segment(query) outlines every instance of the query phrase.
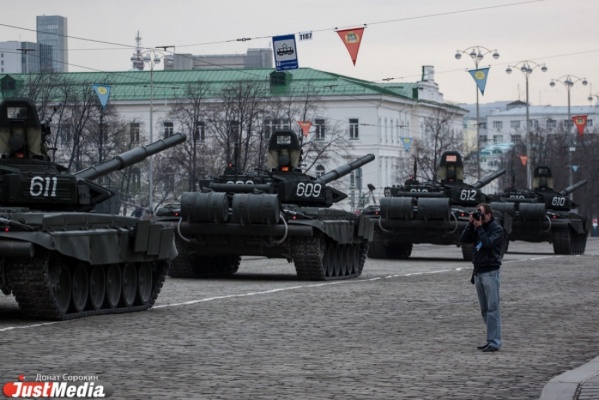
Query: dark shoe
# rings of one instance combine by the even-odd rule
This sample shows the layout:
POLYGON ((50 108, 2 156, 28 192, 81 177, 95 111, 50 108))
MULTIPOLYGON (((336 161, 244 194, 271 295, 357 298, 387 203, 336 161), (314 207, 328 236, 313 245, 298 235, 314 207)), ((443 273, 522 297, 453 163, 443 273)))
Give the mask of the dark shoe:
POLYGON ((486 347, 490 344, 486 343, 483 345, 477 346, 477 349, 482 350, 486 348, 486 347))
POLYGON ((483 349, 482 348, 482 352, 494 352, 499 350, 499 349, 490 345, 489 345, 483 349))

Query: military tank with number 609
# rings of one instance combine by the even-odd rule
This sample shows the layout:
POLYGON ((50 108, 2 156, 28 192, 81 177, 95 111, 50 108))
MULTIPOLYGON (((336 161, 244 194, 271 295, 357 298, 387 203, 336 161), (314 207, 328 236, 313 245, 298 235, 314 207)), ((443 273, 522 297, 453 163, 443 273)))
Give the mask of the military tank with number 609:
POLYGON ((348 196, 327 184, 374 160, 374 155, 370 154, 342 166, 318 178, 307 175, 298 168, 301 156, 301 148, 296 134, 290 130, 276 131, 269 140, 268 157, 268 171, 256 171, 249 174, 238 174, 230 167, 224 174, 210 181, 200 181, 201 191, 183 193, 181 197, 181 218, 158 217, 163 223, 178 224, 177 246, 180 254, 173 262, 169 276, 183 278, 231 275, 238 271, 241 256, 252 255, 286 259, 294 262, 298 278, 305 280, 332 280, 358 277, 362 272, 374 226, 369 218, 346 211, 328 208, 348 196))
POLYGON ((143 147, 137 147, 99 165, 71 174, 61 165, 51 162, 45 153, 44 138, 50 131, 39 122, 35 107, 28 99, 5 99, 0 106, 0 290, 7 295, 13 294, 22 312, 31 317, 59 320, 99 314, 120 313, 147 309, 154 304, 167 273, 170 259, 177 256, 172 228, 131 217, 92 213, 97 204, 111 197, 113 193, 91 180, 139 162, 152 155, 184 141, 185 135, 176 135, 143 147))

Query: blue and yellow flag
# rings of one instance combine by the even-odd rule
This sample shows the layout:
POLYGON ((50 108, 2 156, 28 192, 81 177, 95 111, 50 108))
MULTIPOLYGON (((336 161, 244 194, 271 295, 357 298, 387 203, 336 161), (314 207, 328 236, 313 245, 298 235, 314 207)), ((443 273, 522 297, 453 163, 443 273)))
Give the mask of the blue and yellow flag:
POLYGON ((110 93, 110 89, 111 89, 110 85, 100 84, 93 84, 92 86, 98 97, 102 106, 103 110, 105 109, 110 93))
POLYGON ((475 81, 482 95, 484 95, 485 88, 487 80, 488 72, 490 68, 488 67, 486 68, 482 68, 473 70, 469 70, 469 72, 475 81))
POLYGON ((408 152, 410 151, 411 145, 413 141, 413 138, 409 137, 402 137, 401 140, 404 146, 405 151, 408 152))

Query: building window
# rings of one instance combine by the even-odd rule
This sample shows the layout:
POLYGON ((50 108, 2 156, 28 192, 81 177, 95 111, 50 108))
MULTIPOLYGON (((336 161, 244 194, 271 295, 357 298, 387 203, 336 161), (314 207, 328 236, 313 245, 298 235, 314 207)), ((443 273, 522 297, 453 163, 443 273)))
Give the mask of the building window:
POLYGON ((483 144, 488 142, 488 137, 485 135, 480 135, 480 142, 483 143, 483 144))
POLYGON ((521 121, 517 120, 512 120, 514 121, 510 121, 510 127, 513 129, 519 129, 521 125, 521 121))
POLYGON ((325 169, 322 165, 318 165, 316 168, 316 177, 318 178, 325 174, 325 169))
POLYGON ((532 119, 531 121, 530 119, 530 124, 531 128, 536 128, 534 129, 538 128, 539 124, 538 125, 538 120, 534 119, 532 119))
POLYGON ((268 139, 278 130, 286 129, 290 129, 291 123, 289 119, 265 119, 263 123, 263 127, 264 139, 268 139))
POLYGON ((521 136, 522 135, 516 134, 515 135, 511 135, 511 139, 512 143, 520 143, 522 139, 521 136))
POLYGON ((204 121, 197 121, 195 130, 194 135, 194 140, 197 142, 204 142, 205 140, 205 125, 204 121))
POLYGON ((140 123, 136 122, 134 122, 130 124, 130 128, 131 140, 133 143, 139 143, 140 139, 140 123))
POLYGON ((550 128, 556 128, 557 124, 557 121, 553 119, 548 119, 547 122, 547 127, 550 128))
POLYGON ((493 143, 496 144, 501 143, 503 139, 503 135, 494 135, 493 138, 493 143))
POLYGON ((587 121, 586 126, 591 127, 593 126, 593 120, 591 119, 587 119, 587 121))
POLYGON ((359 120, 357 119, 349 119, 349 138, 352 139, 359 139, 359 120))
POLYGON ((231 140, 235 141, 239 140, 240 130, 240 125, 238 121, 234 120, 228 122, 228 136, 231 140))
POLYGON ((131 185, 134 190, 139 190, 141 186, 141 173, 138 167, 132 167, 131 170, 131 185))
MULTIPOLYGON (((315 138, 318 140, 324 140, 325 138, 326 131, 325 124, 325 120, 323 119, 315 119, 315 125, 314 123, 315 129, 315 138)), ((324 172, 324 167, 323 170, 324 172)))
POLYGON ((173 122, 167 121, 163 122, 164 137, 167 138, 173 135, 174 133, 174 126, 173 122))
POLYGON ((502 130, 503 125, 503 121, 493 121, 492 125, 494 130, 502 130))

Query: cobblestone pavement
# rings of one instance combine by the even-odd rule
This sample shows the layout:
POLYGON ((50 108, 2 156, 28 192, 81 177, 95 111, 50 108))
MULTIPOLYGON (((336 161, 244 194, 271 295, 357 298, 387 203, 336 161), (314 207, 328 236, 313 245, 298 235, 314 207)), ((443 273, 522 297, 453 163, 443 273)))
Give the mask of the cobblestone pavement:
POLYGON ((121 315, 93 317, 55 324, 22 318, 12 297, 0 297, 0 387, 22 374, 30 381, 38 374, 92 375, 115 386, 113 399, 528 399, 538 399, 544 385, 554 376, 579 366, 599 355, 599 295, 598 239, 589 239, 585 256, 553 256, 551 244, 512 243, 502 268, 503 349, 495 353, 482 353, 475 348, 486 339, 473 284, 469 283, 472 265, 461 260, 461 251, 451 246, 416 246, 412 258, 404 261, 369 260, 360 279, 331 283, 297 281, 292 265, 280 260, 245 259, 238 274, 229 280, 192 280, 168 279, 154 310, 121 315))

